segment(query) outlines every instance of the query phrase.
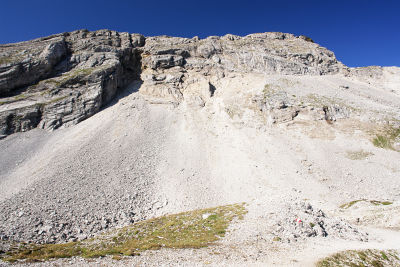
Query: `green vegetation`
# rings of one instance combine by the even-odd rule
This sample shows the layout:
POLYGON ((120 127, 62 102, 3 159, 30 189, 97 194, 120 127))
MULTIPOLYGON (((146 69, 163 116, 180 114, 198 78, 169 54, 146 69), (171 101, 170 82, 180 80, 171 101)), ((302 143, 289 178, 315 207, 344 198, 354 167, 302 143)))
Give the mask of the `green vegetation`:
POLYGON ((359 151, 347 151, 346 153, 346 157, 352 160, 361 160, 365 159, 370 156, 374 155, 373 153, 362 150, 357 150, 359 151))
POLYGON ((282 91, 282 89, 279 85, 271 84, 265 84, 263 91, 263 96, 264 100, 268 99, 269 98, 275 94, 281 91, 282 91))
POLYGON ((82 78, 87 76, 91 74, 97 68, 89 68, 85 69, 79 69, 69 72, 64 75, 61 76, 61 77, 49 79, 39 82, 41 83, 51 83, 58 87, 62 86, 68 82, 77 78, 82 78))
POLYGON ((17 95, 13 98, 16 100, 20 100, 25 99, 29 96, 25 94, 18 94, 20 95, 17 95))
POLYGON ((400 266, 400 261, 398 257, 399 252, 394 250, 385 250, 387 251, 373 249, 361 250, 363 251, 350 250, 337 253, 331 256, 325 258, 317 262, 316 266, 319 267, 349 266, 354 267, 362 267, 371 266, 375 267, 392 266, 400 266))
POLYGON ((378 134, 373 138, 372 142, 374 146, 386 149, 396 150, 394 146, 393 146, 396 140, 396 139, 400 138, 400 127, 396 128, 392 126, 387 126, 382 132, 378 134))
MULTIPOLYGON (((0 105, 1 105, 12 103, 21 100, 23 100, 35 95, 36 94, 20 94, 10 98, 9 98, 5 101, 0 101, 0 105)), ((60 96, 52 99, 47 102, 41 103, 39 103, 39 105, 44 106, 44 105, 54 103, 64 99, 68 97, 68 95, 63 95, 65 96, 60 96)), ((41 91, 40 95, 43 96, 49 93, 50 91, 51 90, 47 90, 42 92, 41 91)))
POLYGON ((22 51, 14 50, 5 55, 0 56, 0 65, 7 64, 19 61, 20 60, 23 58, 23 54, 20 52, 22 51))
POLYGON ((51 99, 49 102, 44 103, 44 104, 48 104, 55 103, 68 97, 68 95, 64 95, 66 96, 62 96, 51 99))
POLYGON ((20 57, 18 55, 14 54, 11 55, 3 56, 0 57, 0 65, 12 63, 20 59, 20 57))
POLYGON ((17 101, 26 99, 31 96, 31 94, 27 94, 21 93, 21 94, 11 97, 6 98, 5 101, 0 101, 0 105, 12 103, 17 101))
POLYGON ((15 60, 14 59, 12 56, 2 56, 4 57, 0 57, 0 65, 11 63, 15 60))
POLYGON ((371 203, 372 204, 377 206, 380 205, 389 205, 393 204, 393 202, 385 201, 369 200, 363 199, 359 199, 361 200, 355 200, 345 204, 344 204, 339 207, 345 209, 349 208, 355 204, 362 201, 371 203))
POLYGON ((377 206, 380 205, 389 205, 393 204, 393 202, 385 201, 378 201, 372 200, 369 202, 377 206))
POLYGON ((243 204, 236 204, 213 208, 193 211, 172 215, 164 216, 140 222, 134 224, 96 237, 85 241, 60 244, 47 244, 41 245, 21 244, 16 248, 7 252, 3 258, 4 261, 14 262, 18 260, 39 261, 55 258, 66 258, 75 256, 88 257, 98 257, 108 255, 114 255, 117 260, 122 255, 131 256, 139 254, 141 251, 158 249, 163 248, 199 248, 207 246, 224 236, 229 225, 234 219, 242 219, 246 211, 243 204))
POLYGON ((48 90, 41 91, 40 94, 41 96, 45 96, 50 94, 51 92, 52 91, 48 89, 48 90))
POLYGON ((277 236, 273 238, 273 241, 278 242, 280 242, 282 239, 279 237, 277 236))

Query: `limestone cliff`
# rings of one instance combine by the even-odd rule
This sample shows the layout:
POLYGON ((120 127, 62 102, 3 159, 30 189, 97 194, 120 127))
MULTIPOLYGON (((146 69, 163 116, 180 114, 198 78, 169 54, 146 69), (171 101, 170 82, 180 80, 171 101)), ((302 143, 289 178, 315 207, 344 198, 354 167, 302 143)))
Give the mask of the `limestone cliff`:
MULTIPOLYGON (((314 43, 307 37, 283 33, 264 33, 252 34, 244 37, 228 35, 222 37, 212 36, 205 39, 161 36, 153 37, 145 37, 139 34, 122 33, 106 30, 94 31, 81 30, 69 33, 65 33, 14 44, 0 45, 0 136, 4 137, 15 132, 26 131, 36 127, 51 129, 76 124, 97 112, 112 99, 118 91, 134 81, 144 82, 143 93, 179 104, 183 99, 183 90, 197 79, 198 75, 222 77, 232 72, 303 75, 324 75, 337 73, 347 68, 337 60, 332 52, 314 43)), ((196 100, 201 105, 203 101, 199 95, 196 100)))

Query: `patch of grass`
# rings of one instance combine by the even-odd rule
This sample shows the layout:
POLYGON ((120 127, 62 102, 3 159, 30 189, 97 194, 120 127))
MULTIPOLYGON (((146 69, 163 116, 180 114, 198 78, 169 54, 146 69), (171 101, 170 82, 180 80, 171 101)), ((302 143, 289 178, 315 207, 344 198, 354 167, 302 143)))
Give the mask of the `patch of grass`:
POLYGON ((360 258, 362 261, 366 261, 366 258, 367 256, 364 251, 358 251, 357 253, 360 258))
POLYGON ((0 105, 2 105, 15 102, 17 101, 26 99, 32 95, 22 93, 20 94, 19 94, 13 97, 8 98, 6 101, 0 101, 0 105))
POLYGON ((349 208, 355 204, 361 201, 365 201, 363 200, 356 200, 349 202, 341 205, 340 208, 346 209, 349 208))
POLYGON ((316 266, 319 267, 349 266, 360 267, 372 266, 376 267, 391 266, 400 266, 400 262, 397 256, 400 252, 393 250, 387 250, 387 251, 372 249, 368 249, 366 250, 357 251, 355 250, 351 250, 340 252, 328 257, 324 258, 317 262, 316 266))
POLYGON ((22 60, 24 56, 21 52, 23 51, 17 50, 13 50, 15 51, 11 51, 5 55, 4 54, 0 56, 0 65, 12 63, 22 60))
POLYGON ((41 91, 40 94, 41 96, 45 96, 50 94, 51 92, 52 91, 48 89, 48 90, 41 91))
POLYGON ((229 225, 234 219, 242 219, 246 211, 243 204, 233 204, 214 208, 198 210, 160 217, 140 222, 134 224, 96 237, 85 241, 60 244, 26 245, 7 252, 3 259, 10 262, 20 260, 33 260, 40 261, 52 258, 66 258, 75 256, 88 257, 99 257, 107 255, 128 255, 126 256, 138 255, 141 251, 158 249, 163 248, 199 248, 207 246, 224 236, 229 225), (214 214, 205 219, 201 216, 206 213, 210 213, 214 214))
POLYGON ((361 160, 365 159, 370 156, 375 155, 372 153, 367 151, 361 150, 357 150, 359 151, 346 151, 346 156, 348 159, 355 160, 361 160))
POLYGON ((310 221, 309 226, 313 228, 315 225, 315 224, 311 222, 310 221))
POLYGON ((17 95, 13 98, 16 100, 22 100, 27 98, 29 96, 25 94, 20 94, 18 95, 17 95))
POLYGON ((18 59, 13 56, 3 56, 1 57, 0 58, 0 65, 7 64, 11 63, 17 60, 18 59))
POLYGON ((373 142, 374 146, 382 148, 391 149, 391 146, 390 139, 385 136, 377 135, 373 140, 373 142))
POLYGON ((45 103, 48 104, 49 104, 57 102, 64 99, 68 97, 68 95, 64 96, 57 97, 53 99, 52 99, 48 102, 45 103))
POLYGON ((115 255, 111 258, 114 260, 119 260, 117 261, 122 260, 122 256, 118 255, 115 255))
POLYGON ((282 239, 279 237, 277 236, 273 238, 273 241, 278 242, 280 242, 282 239))
POLYGON ((59 77, 55 78, 53 78, 41 81, 40 83, 48 83, 52 84, 57 87, 63 86, 65 84, 72 80, 74 80, 78 78, 82 78, 87 76, 91 74, 97 68, 89 68, 85 69, 78 69, 67 73, 59 77))
POLYGON ((380 205, 389 205, 393 204, 393 202, 387 201, 368 200, 364 199, 361 199, 359 200, 355 200, 341 205, 340 208, 344 209, 348 209, 349 208, 355 204, 362 201, 371 203, 372 204, 377 206, 380 205))
POLYGON ((389 260, 389 259, 385 253, 383 252, 385 251, 381 251, 381 255, 384 260, 389 260))
POLYGON ((265 84, 262 93, 263 93, 263 97, 264 101, 265 101, 272 96, 277 93, 282 91, 282 89, 279 85, 273 84, 265 84))
POLYGON ((372 140, 372 142, 374 146, 386 149, 397 150, 394 146, 396 139, 400 137, 400 127, 396 128, 392 126, 388 126, 380 133, 375 136, 372 140))
POLYGON ((380 201, 372 200, 369 202, 375 205, 389 205, 393 204, 393 202, 385 201, 380 201))

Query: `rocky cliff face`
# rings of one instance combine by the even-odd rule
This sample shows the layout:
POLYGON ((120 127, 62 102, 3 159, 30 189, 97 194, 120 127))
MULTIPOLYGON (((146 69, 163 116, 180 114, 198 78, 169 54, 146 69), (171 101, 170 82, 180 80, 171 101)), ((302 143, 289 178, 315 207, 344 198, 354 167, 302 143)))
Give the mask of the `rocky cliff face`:
POLYGON ((144 45, 144 36, 103 30, 98 32, 79 31, 61 34, 26 42, 8 45, 1 45, 0 50, 0 93, 1 97, 0 116, 0 135, 5 135, 20 131, 25 131, 38 126, 47 129, 54 129, 64 125, 75 124, 96 113, 100 108, 111 100, 118 90, 138 78, 139 58, 136 48, 144 45))
MULTIPOLYGON (((266 33, 252 34, 244 37, 228 35, 222 37, 212 36, 201 40, 196 37, 190 39, 164 36, 146 37, 139 34, 122 33, 106 30, 92 32, 82 30, 60 34, 21 43, 0 45, 0 136, 4 137, 15 132, 26 131, 36 127, 51 129, 76 124, 94 114, 103 106, 110 102, 118 91, 134 81, 143 83, 143 93, 178 104, 185 98, 183 91, 201 77, 213 76, 223 77, 232 73, 246 73, 250 72, 270 74, 315 75, 335 74, 345 69, 332 52, 314 43, 307 37, 281 33, 266 33)), ((194 96, 195 101, 201 106, 204 102, 204 95, 194 96)), ((209 91, 213 93, 213 85, 209 83, 209 91)))

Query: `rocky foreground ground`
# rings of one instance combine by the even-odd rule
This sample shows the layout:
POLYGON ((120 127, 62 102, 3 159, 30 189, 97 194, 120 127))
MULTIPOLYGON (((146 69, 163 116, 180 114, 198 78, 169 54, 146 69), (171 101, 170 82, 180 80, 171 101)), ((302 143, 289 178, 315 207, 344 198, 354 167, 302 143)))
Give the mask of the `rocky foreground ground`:
POLYGON ((236 203, 246 203, 247 214, 242 219, 232 223, 226 236, 210 247, 195 250, 190 249, 150 251, 118 261, 108 258, 89 260, 76 258, 46 263, 65 265, 112 264, 171 265, 264 265, 311 266, 323 257, 348 249, 399 249, 400 173, 400 67, 349 68, 336 59, 334 53, 320 46, 307 37, 281 33, 259 33, 243 37, 231 35, 203 39, 161 36, 151 37, 105 30, 93 32, 82 30, 14 44, 0 45, 0 163, 0 227, 1 251, 7 251, 15 242, 60 243, 83 240, 110 230, 160 215, 236 203))

